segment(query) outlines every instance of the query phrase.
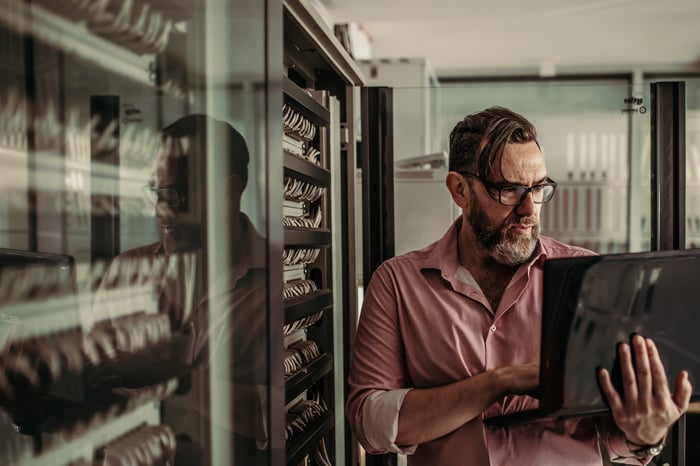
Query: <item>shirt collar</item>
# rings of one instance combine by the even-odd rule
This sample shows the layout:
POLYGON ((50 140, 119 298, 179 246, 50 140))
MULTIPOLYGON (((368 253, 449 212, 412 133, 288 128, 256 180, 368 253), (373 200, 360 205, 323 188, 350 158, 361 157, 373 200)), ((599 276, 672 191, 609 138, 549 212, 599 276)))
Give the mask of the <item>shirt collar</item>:
POLYGON ((459 266, 458 257, 458 233, 462 223, 462 216, 459 216, 453 223, 440 240, 430 246, 425 250, 427 254, 422 261, 420 265, 421 270, 426 269, 436 269, 441 270, 443 276, 452 276, 457 270, 459 266))

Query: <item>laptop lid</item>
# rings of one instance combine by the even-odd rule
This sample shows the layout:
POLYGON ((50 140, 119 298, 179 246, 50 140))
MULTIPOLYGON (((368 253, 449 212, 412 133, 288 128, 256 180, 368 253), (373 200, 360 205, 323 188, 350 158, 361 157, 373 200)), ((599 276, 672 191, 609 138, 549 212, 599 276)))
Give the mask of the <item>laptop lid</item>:
MULTIPOLYGON (((700 309, 700 250, 678 250, 596 256, 597 262, 586 258, 552 259, 575 268, 580 264, 585 271, 579 284, 574 281, 563 285, 572 289, 563 292, 564 296, 578 294, 576 300, 571 299, 559 307, 547 309, 551 323, 546 342, 543 335, 542 362, 543 366, 542 381, 548 383, 543 400, 549 403, 544 409, 568 416, 581 416, 597 414, 608 410, 598 384, 597 369, 602 366, 610 370, 618 391, 622 390, 621 378, 616 348, 618 343, 629 342, 634 333, 653 339, 659 351, 672 392, 678 372, 687 370, 692 384, 700 375, 700 340, 698 336, 700 309)), ((700 393, 696 382, 692 399, 697 399, 700 393)), ((549 281, 556 282, 556 278, 551 276, 552 268, 549 281)))
MULTIPOLYGON (((485 421, 492 425, 503 425, 555 418, 580 417, 595 415, 608 411, 597 381, 597 368, 604 367, 612 372, 613 381, 621 391, 620 369, 616 356, 616 344, 629 341, 632 335, 638 333, 655 341, 664 364, 671 389, 680 370, 688 370, 692 384, 700 375, 700 337, 696 334, 700 328, 696 315, 700 315, 700 250, 682 250, 549 259, 544 265, 543 308, 540 384, 540 406, 538 410, 495 417, 485 421)), ((692 400, 700 398, 700 390, 695 382, 692 400)))

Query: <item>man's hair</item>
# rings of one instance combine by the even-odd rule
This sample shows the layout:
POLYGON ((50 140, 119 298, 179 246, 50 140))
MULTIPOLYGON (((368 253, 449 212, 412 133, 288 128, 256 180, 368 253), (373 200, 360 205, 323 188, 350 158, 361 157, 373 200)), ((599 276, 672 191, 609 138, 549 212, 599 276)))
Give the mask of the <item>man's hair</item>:
POLYGON ((499 172, 501 156, 508 143, 518 143, 537 142, 536 129, 526 118, 519 114, 503 107, 494 106, 481 111, 468 115, 453 128, 449 138, 449 170, 463 173, 468 172, 477 174, 484 179, 489 179, 497 165, 499 172))
POLYGON ((215 156, 227 157, 226 170, 226 175, 233 174, 240 176, 243 189, 247 185, 248 173, 247 167, 249 160, 249 152, 245 141, 241 134, 229 124, 203 114, 191 114, 181 118, 165 128, 161 131, 162 139, 172 138, 175 142, 185 138, 189 140, 188 147, 180 147, 183 157, 179 158, 179 164, 186 164, 188 158, 196 157, 200 167, 204 167, 207 148, 207 131, 211 132, 218 152, 215 156))

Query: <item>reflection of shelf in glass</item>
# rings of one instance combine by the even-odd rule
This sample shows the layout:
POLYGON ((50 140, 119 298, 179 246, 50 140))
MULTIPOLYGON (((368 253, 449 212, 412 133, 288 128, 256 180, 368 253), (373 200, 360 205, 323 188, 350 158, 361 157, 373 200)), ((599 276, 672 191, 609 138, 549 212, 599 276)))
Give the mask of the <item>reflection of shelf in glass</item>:
POLYGON ((23 464, 35 466, 53 466, 61 464, 68 464, 82 458, 89 460, 88 465, 92 460, 95 448, 105 445, 114 439, 142 424, 158 425, 160 416, 158 409, 153 403, 148 403, 133 411, 125 414, 97 428, 92 429, 82 436, 53 449, 23 464))
POLYGON ((26 291, 31 286, 36 286, 35 278, 29 275, 34 272, 38 278, 42 278, 42 269, 23 272, 28 276, 16 278, 19 282, 5 298, 0 310, 0 317, 4 325, 10 325, 13 321, 17 324, 12 331, 13 340, 26 339, 82 326, 82 320, 79 309, 89 309, 93 298, 87 294, 76 295, 72 294, 49 295, 40 289, 31 299, 26 298, 26 291))
POLYGON ((318 166, 307 160, 288 152, 284 151, 284 174, 318 186, 329 186, 331 177, 329 170, 318 166))
POLYGON ((0 22, 15 32, 28 35, 60 49, 69 54, 75 55, 107 70, 151 86, 154 85, 149 76, 149 64, 153 59, 153 55, 146 55, 140 56, 95 35, 88 31, 83 23, 74 23, 48 11, 40 6, 28 4, 18 0, 0 2, 0 22))
POLYGON ((322 289, 310 294, 301 296, 284 302, 285 309, 284 322, 286 324, 293 322, 314 313, 332 306, 333 300, 332 290, 328 289, 322 289))
MULTIPOLYGON (((74 160, 65 157, 54 151, 39 151, 32 153, 32 160, 35 177, 38 181, 36 188, 44 192, 50 191, 61 192, 73 187, 81 189, 74 189, 81 192, 84 188, 77 186, 71 186, 71 176, 92 177, 92 194, 114 194, 118 186, 117 182, 121 183, 122 189, 136 196, 140 196, 142 187, 149 180, 150 170, 143 168, 135 168, 94 161, 74 160), (71 174, 66 179, 66 173, 71 174)), ((21 175, 26 172, 29 155, 29 151, 0 147, 0 160, 5 170, 3 177, 6 181, 5 186, 9 186, 8 172, 11 177, 15 173, 21 175)))
POLYGON ((332 240, 330 229, 308 229, 289 227, 285 227, 284 232, 284 240, 286 248, 322 247, 330 247, 332 240))
POLYGON ((306 454, 312 453, 321 438, 331 430, 333 425, 333 413, 331 409, 329 411, 320 416, 318 420, 314 421, 312 425, 301 435, 289 442, 286 449, 286 464, 289 466, 295 466, 299 464, 306 454))
POLYGON ((284 78, 283 87, 285 103, 294 108, 298 112, 315 124, 319 126, 326 126, 330 121, 330 114, 329 110, 319 103, 303 89, 287 78, 284 78))
POLYGON ((333 366, 331 355, 325 353, 320 356, 299 370, 288 378, 285 383, 286 389, 286 403, 290 403, 295 398, 305 390, 313 385, 325 375, 331 371, 333 366))

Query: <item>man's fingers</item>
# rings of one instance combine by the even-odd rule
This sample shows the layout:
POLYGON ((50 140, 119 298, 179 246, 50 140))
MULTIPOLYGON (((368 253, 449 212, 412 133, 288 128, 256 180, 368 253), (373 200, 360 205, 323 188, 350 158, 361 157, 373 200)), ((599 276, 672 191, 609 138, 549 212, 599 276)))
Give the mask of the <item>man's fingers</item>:
POLYGON ((685 412, 688 408, 691 395, 692 395, 692 387, 689 381, 688 377, 688 373, 685 371, 681 371, 678 376, 676 381, 676 385, 675 392, 673 396, 674 402, 681 412, 685 412))
POLYGON ((663 400, 671 396, 667 378, 664 367, 659 355, 657 348, 651 339, 646 339, 645 341, 649 358, 650 369, 652 378, 653 387, 653 391, 656 396, 663 400))
POLYGON ((639 335, 635 335, 632 340, 632 344, 635 357, 635 361, 634 366, 636 374, 637 386, 639 402, 646 406, 650 405, 652 397, 652 376, 651 372, 647 346, 645 339, 639 335))
POLYGON ((619 345, 618 352, 619 352, 620 366, 623 386, 622 390, 625 401, 628 405, 636 405, 639 395, 639 390, 637 382, 637 377, 631 355, 631 349, 629 345, 623 343, 619 345))
POLYGON ((608 401, 608 403, 613 413, 620 409, 622 404, 622 400, 616 389, 613 386, 609 372, 605 369, 600 369, 598 374, 601 387, 608 401))

